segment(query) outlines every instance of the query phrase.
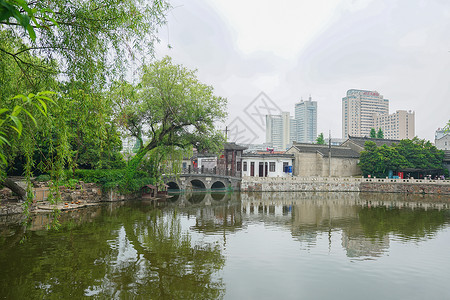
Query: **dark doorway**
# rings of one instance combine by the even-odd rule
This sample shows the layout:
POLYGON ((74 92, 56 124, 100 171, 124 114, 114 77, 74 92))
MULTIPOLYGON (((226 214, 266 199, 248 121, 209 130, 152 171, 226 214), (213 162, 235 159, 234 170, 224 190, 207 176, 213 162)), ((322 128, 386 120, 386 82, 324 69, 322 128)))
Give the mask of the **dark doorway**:
POLYGON ((257 176, 261 177, 264 177, 264 164, 265 163, 261 162, 259 164, 259 175, 257 176))

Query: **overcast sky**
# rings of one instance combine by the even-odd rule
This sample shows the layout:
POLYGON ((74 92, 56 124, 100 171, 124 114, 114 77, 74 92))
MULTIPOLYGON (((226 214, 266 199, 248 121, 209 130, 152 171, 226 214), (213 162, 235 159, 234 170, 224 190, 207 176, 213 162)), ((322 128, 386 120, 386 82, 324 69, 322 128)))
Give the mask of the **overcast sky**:
POLYGON ((156 56, 170 55, 176 62, 198 71, 199 80, 215 87, 216 94, 227 98, 229 118, 226 125, 233 131, 229 133, 230 139, 239 142, 265 142, 263 119, 259 117, 267 112, 274 114, 280 111, 289 111, 293 116, 295 103, 310 96, 318 103, 318 133, 323 132, 327 138, 330 129, 332 137, 342 138, 341 102, 348 89, 376 90, 390 101, 390 113, 400 110, 415 110, 416 135, 434 142, 434 133, 437 128, 443 127, 450 118, 450 2, 446 0, 393 0, 389 1, 351 0, 280 0, 276 1, 262 0, 172 0, 173 9, 168 16, 168 24, 160 32, 161 42, 158 46, 156 56))

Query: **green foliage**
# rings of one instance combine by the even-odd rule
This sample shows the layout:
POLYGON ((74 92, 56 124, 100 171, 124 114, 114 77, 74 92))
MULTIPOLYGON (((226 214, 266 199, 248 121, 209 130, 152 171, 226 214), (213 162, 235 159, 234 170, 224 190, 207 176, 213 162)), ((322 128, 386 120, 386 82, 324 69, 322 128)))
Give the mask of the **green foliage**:
POLYGON ((146 136, 148 141, 129 162, 127 168, 127 176, 132 176, 133 170, 137 170, 143 158, 149 153, 150 157, 156 164, 154 170, 159 170, 151 174, 158 176, 167 164, 173 166, 178 165, 173 160, 180 157, 179 152, 196 146, 199 151, 207 149, 213 152, 221 148, 224 140, 223 133, 215 128, 216 123, 224 120, 226 116, 226 99, 213 95, 213 87, 200 83, 194 72, 180 65, 175 65, 168 56, 161 60, 144 67, 140 84, 135 87, 126 83, 116 83, 112 89, 111 94, 120 110, 120 124, 129 134, 142 142, 141 137, 146 136))
POLYGON ((150 177, 146 172, 142 171, 135 171, 132 175, 128 176, 126 169, 103 170, 99 169, 93 170, 81 169, 77 169, 73 172, 73 176, 77 179, 84 182, 97 183, 101 185, 105 189, 118 189, 120 192, 127 193, 137 192, 143 186, 147 184, 155 184, 154 178, 150 177))
POLYGON ((51 180, 51 179, 50 175, 44 174, 40 175, 35 178, 35 181, 42 182, 46 182, 51 180))
POLYGON ((444 152, 439 150, 428 141, 418 139, 417 137, 412 140, 407 140, 407 139, 400 141, 398 145, 394 144, 390 147, 384 145, 378 148, 375 143, 371 141, 367 141, 365 144, 365 150, 360 153, 360 159, 359 166, 360 166, 364 176, 370 175, 378 177, 387 177, 389 170, 395 171, 406 168, 422 169, 426 170, 433 169, 439 170, 442 174, 446 174, 446 169, 443 165, 444 152))
POLYGON ((322 145, 326 144, 325 143, 323 133, 320 133, 316 140, 317 144, 322 145))
MULTIPOLYGON (((4 30, 15 32, 16 24, 9 22, 7 14, 14 13, 14 9, 25 12, 11 16, 24 19, 23 25, 29 30, 29 19, 33 20, 33 28, 39 38, 35 40, 33 30, 23 39, 31 38, 32 45, 9 54, 17 59, 17 63, 24 67, 34 66, 22 57, 27 51, 38 51, 44 57, 59 57, 61 71, 70 80, 80 80, 90 83, 100 90, 105 82, 107 77, 118 71, 124 71, 127 64, 139 53, 153 54, 153 45, 157 38, 156 33, 159 26, 165 23, 165 15, 170 6, 165 0, 156 0, 145 2, 136 0, 124 1, 119 0, 93 1, 72 1, 64 0, 42 1, 31 1, 27 3, 22 0, 1 0, 1 3, 12 4, 12 8, 6 9, 5 21, 0 22, 7 25, 4 30)), ((4 45, 0 44, 0 53, 4 45)))
POLYGON ((35 116, 37 114, 31 108, 37 109, 37 113, 41 114, 45 117, 47 117, 47 102, 54 103, 54 101, 47 96, 55 93, 47 91, 36 93, 27 95, 29 96, 21 95, 17 95, 11 99, 22 99, 21 103, 14 105, 14 109, 0 108, 0 170, 7 164, 4 146, 11 146, 12 140, 11 135, 11 131, 8 131, 8 126, 16 134, 19 139, 22 136, 24 119, 28 118, 31 123, 36 126, 37 124, 35 116))
POLYGON ((370 138, 377 138, 376 133, 376 132, 375 128, 371 128, 370 133, 370 138))
POLYGON ((379 130, 377 132, 376 138, 379 139, 384 139, 384 134, 381 128, 379 128, 379 130))
MULTIPOLYGON (((13 24, 10 20, 10 18, 14 18, 18 24, 13 25, 20 25, 27 31, 29 36, 32 41, 36 41, 36 35, 34 27, 39 28, 41 27, 37 21, 35 17, 36 9, 31 9, 28 4, 25 0, 13 0, 9 1, 5 0, 0 0, 0 23, 13 24), (33 23, 30 22, 33 21, 33 23)), ((49 20, 54 21, 54 19, 47 13, 51 12, 47 9, 42 9, 44 10, 38 11, 49 20)))

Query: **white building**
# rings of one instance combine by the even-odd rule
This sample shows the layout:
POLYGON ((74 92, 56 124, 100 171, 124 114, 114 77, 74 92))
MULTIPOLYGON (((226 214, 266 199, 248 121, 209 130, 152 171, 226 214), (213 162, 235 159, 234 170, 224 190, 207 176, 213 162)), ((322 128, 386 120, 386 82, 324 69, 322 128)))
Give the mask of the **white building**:
POLYGON ((355 136, 359 137, 370 136, 370 132, 371 128, 375 128, 374 114, 387 115, 389 112, 389 100, 384 98, 376 91, 372 91, 351 89, 347 91, 347 96, 342 99, 342 137, 346 138, 349 136, 355 136))
POLYGON ((300 143, 315 143, 317 136, 317 102, 312 100, 309 96, 309 101, 305 101, 301 100, 301 102, 295 104, 295 111, 296 133, 296 137, 294 141, 300 143))
POLYGON ((248 153, 242 155, 242 176, 261 177, 283 177, 292 176, 292 170, 294 155, 288 154, 280 154, 272 153, 256 154, 248 153))
POLYGON ((439 128, 435 133, 435 147, 441 150, 450 150, 450 131, 447 131, 439 128))
POLYGON ((378 131, 380 127, 384 134, 384 139, 395 139, 399 140, 406 139, 413 139, 415 136, 415 114, 413 111, 399 110, 392 114, 375 114, 375 124, 374 128, 378 131))

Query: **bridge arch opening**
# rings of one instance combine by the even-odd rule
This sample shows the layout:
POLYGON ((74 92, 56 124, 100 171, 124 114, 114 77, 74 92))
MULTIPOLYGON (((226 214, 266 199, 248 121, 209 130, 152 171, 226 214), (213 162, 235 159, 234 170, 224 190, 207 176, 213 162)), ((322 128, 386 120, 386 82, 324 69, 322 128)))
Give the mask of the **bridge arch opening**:
POLYGON ((180 189, 179 185, 175 182, 171 181, 173 182, 168 182, 167 185, 168 185, 168 189, 169 191, 171 190, 173 191, 180 190, 180 189))
POLYGON ((206 189, 206 187, 204 183, 200 180, 196 179, 192 180, 191 181, 192 189, 195 190, 206 189))
POLYGON ((211 189, 220 189, 222 190, 226 188, 225 184, 221 181, 217 181, 213 183, 211 187, 211 189))

